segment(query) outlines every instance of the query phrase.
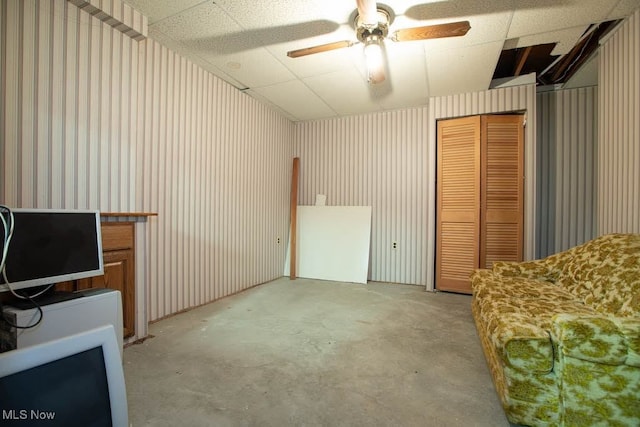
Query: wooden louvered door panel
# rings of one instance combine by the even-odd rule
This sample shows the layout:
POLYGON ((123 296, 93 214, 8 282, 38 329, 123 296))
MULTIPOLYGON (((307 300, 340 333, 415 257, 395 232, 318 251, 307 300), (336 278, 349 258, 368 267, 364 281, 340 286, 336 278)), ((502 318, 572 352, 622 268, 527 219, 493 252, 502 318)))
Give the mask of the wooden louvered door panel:
POLYGON ((471 293, 469 275, 477 266, 479 261, 480 197, 480 116, 439 121, 437 129, 437 202, 436 285, 438 290, 466 293, 471 293))
POLYGON ((523 242, 523 146, 524 132, 522 115, 492 115, 481 117, 481 184, 480 267, 491 268, 493 261, 522 261, 523 242))

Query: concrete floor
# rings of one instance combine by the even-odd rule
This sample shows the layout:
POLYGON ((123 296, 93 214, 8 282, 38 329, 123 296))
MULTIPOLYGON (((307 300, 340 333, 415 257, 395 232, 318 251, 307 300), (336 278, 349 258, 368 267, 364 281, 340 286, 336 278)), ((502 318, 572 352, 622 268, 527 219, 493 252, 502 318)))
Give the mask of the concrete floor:
POLYGON ((236 295, 153 324, 149 332, 156 337, 125 349, 124 356, 130 421, 133 426, 508 426, 490 377, 470 313, 470 296, 425 292, 422 287, 373 283, 363 285, 302 279, 294 281, 282 278, 236 295))

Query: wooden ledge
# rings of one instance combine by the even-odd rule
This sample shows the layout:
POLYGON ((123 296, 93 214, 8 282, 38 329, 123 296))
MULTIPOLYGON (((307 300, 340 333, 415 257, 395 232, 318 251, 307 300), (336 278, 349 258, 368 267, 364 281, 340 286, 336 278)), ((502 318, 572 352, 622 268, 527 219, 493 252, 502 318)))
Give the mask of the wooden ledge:
POLYGON ((100 212, 100 216, 103 217, 143 217, 158 216, 158 214, 156 213, 140 212, 100 212))

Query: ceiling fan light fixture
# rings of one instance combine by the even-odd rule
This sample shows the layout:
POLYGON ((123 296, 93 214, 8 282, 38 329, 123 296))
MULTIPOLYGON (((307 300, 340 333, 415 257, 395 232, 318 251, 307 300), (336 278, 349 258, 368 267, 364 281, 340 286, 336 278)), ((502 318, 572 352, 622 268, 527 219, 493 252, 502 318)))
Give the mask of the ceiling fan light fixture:
POLYGON ((367 81, 372 84, 381 83, 384 79, 384 54, 382 51, 382 37, 375 34, 372 34, 366 38, 364 42, 364 54, 365 62, 367 65, 367 81))
MULTIPOLYGON (((385 74, 388 70, 385 47, 382 41, 387 37, 396 42, 428 40, 438 38, 463 36, 471 29, 469 21, 463 21, 409 28, 397 30, 389 37, 389 26, 393 23, 395 15, 392 9, 384 5, 378 5, 375 0, 356 0, 357 8, 353 14, 353 26, 355 30, 357 40, 364 45, 364 51, 367 79, 370 84, 380 83, 386 79, 385 74)), ((345 40, 286 52, 288 57, 296 58, 308 55, 352 46, 356 44, 350 40, 345 40)))
POLYGON ((369 83, 374 84, 382 82, 385 78, 384 71, 384 58, 382 42, 383 38, 380 36, 375 34, 371 34, 364 40, 364 52, 367 71, 367 79, 369 83))

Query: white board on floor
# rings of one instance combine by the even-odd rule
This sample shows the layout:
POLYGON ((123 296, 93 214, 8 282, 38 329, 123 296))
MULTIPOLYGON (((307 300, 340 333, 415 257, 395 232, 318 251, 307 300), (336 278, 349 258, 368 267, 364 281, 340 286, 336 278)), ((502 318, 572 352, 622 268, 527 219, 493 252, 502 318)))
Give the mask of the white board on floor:
MULTIPOLYGON (((298 277, 359 283, 366 283, 367 279, 369 260, 372 208, 368 206, 297 206, 297 264, 296 269, 298 277)), ((284 275, 289 276, 290 254, 290 243, 289 241, 284 268, 284 275)))

